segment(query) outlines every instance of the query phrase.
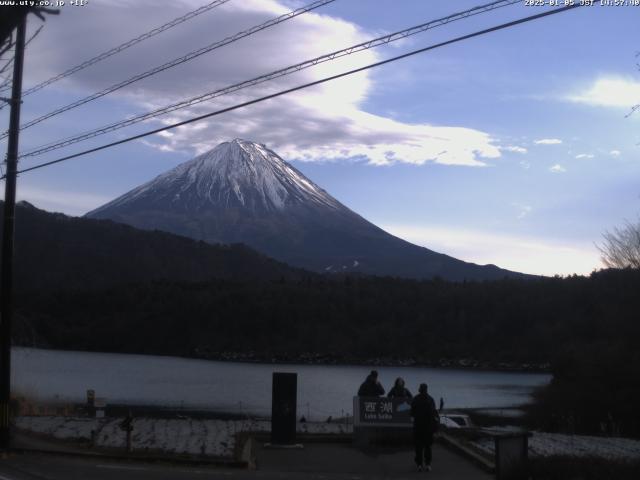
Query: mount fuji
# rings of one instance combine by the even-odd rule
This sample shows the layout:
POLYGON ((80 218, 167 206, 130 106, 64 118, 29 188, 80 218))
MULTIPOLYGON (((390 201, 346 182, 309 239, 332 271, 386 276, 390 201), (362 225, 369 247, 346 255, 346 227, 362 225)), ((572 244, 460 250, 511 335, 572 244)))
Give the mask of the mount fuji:
POLYGON ((144 229, 165 231, 212 243, 244 243, 263 253, 292 265, 319 272, 356 272, 412 278, 432 278, 437 276, 449 280, 484 280, 524 275, 499 268, 494 265, 479 265, 462 261, 412 244, 388 233, 363 218, 342 204, 264 145, 236 139, 221 144, 212 150, 184 163, 87 214, 91 218, 112 220, 144 229))

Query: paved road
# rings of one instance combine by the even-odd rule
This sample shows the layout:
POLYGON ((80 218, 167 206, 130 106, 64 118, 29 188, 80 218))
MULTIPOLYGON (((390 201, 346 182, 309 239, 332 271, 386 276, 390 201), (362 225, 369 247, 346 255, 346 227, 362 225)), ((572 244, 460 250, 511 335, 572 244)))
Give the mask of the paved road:
POLYGON ((469 480, 488 480, 493 478, 464 459, 440 446, 434 448, 433 472, 420 474, 415 471, 411 461, 411 452, 407 450, 361 452, 347 445, 309 444, 302 450, 265 450, 258 446, 255 451, 259 469, 252 471, 239 469, 203 466, 190 466, 134 461, 117 461, 95 458, 83 458, 75 456, 30 453, 22 454, 12 454, 0 460, 0 480, 147 480, 230 479, 235 480, 256 479, 261 480, 316 479, 320 480, 401 479, 424 476, 434 480, 462 479, 469 480))
MULTIPOLYGON (((253 448, 259 472, 292 472, 324 475, 324 478, 340 478, 333 475, 349 475, 343 478, 379 478, 400 479, 409 478, 414 479, 418 476, 413 459, 413 451, 409 448, 360 450, 348 444, 319 444, 309 443, 301 450, 265 450, 259 445, 253 448)), ((466 459, 437 444, 433 448, 433 470, 429 473, 421 474, 435 480, 452 480, 456 479, 475 480, 486 480, 494 478, 466 459)))

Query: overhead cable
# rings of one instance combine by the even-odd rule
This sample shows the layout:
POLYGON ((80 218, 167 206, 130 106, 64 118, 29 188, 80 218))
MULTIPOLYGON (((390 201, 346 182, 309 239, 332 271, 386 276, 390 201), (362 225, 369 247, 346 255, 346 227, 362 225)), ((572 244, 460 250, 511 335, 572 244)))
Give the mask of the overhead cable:
POLYGON ((156 28, 95 56, 85 61, 26 90, 22 94, 23 97, 41 89, 51 84, 76 73, 86 68, 123 51, 141 42, 191 19, 208 11, 230 1, 231 0, 216 0, 211 2, 172 20, 156 28))
POLYGON ((36 147, 21 154, 21 158, 36 156, 129 126, 164 114, 200 103, 278 78, 285 76, 316 65, 405 38, 425 31, 476 15, 521 2, 520 0, 501 0, 450 15, 361 43, 339 50, 244 81, 181 101, 161 108, 69 137, 36 147))
MULTIPOLYGON (((258 32, 286 21, 327 4, 336 0, 315 0, 315 1, 303 7, 299 8, 221 40, 196 50, 120 82, 106 88, 27 122, 19 127, 23 130, 55 116, 100 98, 141 80, 192 60, 202 55, 254 34, 258 32)), ((7 131, 0 135, 0 139, 7 137, 7 131)))
POLYGON ((557 8, 492 27, 419 49, 371 64, 304 84, 232 106, 149 131, 63 157, 20 170, 17 173, 24 173, 67 161, 82 156, 136 140, 168 130, 242 108, 287 94, 354 74, 387 64, 422 53, 455 43, 543 18, 549 16, 565 12, 583 6, 579 4, 574 4, 563 7, 557 8))

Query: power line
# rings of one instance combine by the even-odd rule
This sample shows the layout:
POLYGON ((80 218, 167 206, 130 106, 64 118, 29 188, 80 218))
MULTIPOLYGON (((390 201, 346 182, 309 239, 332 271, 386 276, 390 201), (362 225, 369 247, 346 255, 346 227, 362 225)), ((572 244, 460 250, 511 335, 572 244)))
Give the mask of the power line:
POLYGON ((4 73, 4 71, 10 67, 13 63, 14 59, 14 57, 11 57, 0 69, 0 75, 4 73))
POLYGON ((178 25, 227 2, 231 0, 216 0, 188 13, 172 20, 154 29, 100 54, 77 65, 28 89, 23 92, 23 97, 41 89, 51 84, 78 72, 105 59, 158 34, 178 25))
MULTIPOLYGON (((22 125, 21 130, 28 128, 50 118, 97 99, 141 80, 194 59, 204 54, 281 23, 335 1, 336 0, 317 0, 305 6, 282 15, 221 40, 213 43, 151 69, 93 94, 34 119, 22 125)), ((1 139, 6 137, 7 131, 0 136, 1 139)))
POLYGON ((13 46, 14 48, 14 42, 12 37, 12 33, 8 38, 5 43, 1 43, 0 46, 0 55, 2 55, 12 48, 13 46))
POLYGON ((564 12, 582 6, 577 4, 558 8, 505 23, 429 46, 358 68, 284 90, 252 100, 169 125, 90 149, 20 170, 18 173, 24 173, 56 164, 75 158, 155 134, 235 110, 317 85, 377 67, 445 46, 504 29, 552 15, 564 12))
POLYGON ((44 27, 44 25, 40 25, 36 30, 29 38, 25 43, 25 48, 36 38, 44 27))
MULTIPOLYGON (((31 36, 25 43, 24 48, 26 48, 32 40, 36 38, 43 28, 45 26, 41 25, 31 36)), ((0 76, 14 61, 15 57, 14 55, 0 70, 0 76)), ((7 79, 7 81, 3 82, 0 86, 0 91, 7 85, 9 89, 11 85, 11 79, 7 79)))
POLYGON ((36 147, 22 154, 20 158, 36 156, 74 144, 84 140, 105 134, 170 112, 206 101, 297 72, 328 61, 382 45, 423 32, 427 30, 476 15, 521 2, 521 0, 500 0, 457 13, 367 41, 287 67, 272 72, 185 100, 142 114, 89 131, 36 147))
MULTIPOLYGON (((0 86, 11 85, 11 81, 12 81, 10 77, 7 77, 5 80, 0 83, 0 86)), ((8 61, 8 63, 4 66, 8 66, 7 67, 13 63, 13 57, 12 59, 8 61)), ((0 111, 3 107, 4 109, 4 105, 0 105, 0 111)), ((4 68, 1 70, 4 71, 4 68)), ((0 74, 1 76, 1 72, 0 74)))

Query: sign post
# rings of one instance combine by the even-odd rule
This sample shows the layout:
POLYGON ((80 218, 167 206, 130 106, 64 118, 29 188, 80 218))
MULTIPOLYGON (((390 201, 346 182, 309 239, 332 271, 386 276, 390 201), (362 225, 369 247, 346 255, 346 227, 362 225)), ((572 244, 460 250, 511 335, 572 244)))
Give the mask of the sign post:
POLYGON ((354 426, 359 427, 412 427, 412 418, 410 414, 411 406, 410 399, 406 398, 360 397, 355 396, 353 400, 354 402, 354 426))
POLYGON ((91 418, 95 418, 95 390, 91 389, 87 389, 86 393, 87 403, 87 415, 91 418))
POLYGON ((378 441, 393 442, 406 440, 411 431, 412 423, 410 399, 406 398, 362 397, 355 396, 353 400, 354 406, 354 443, 363 447, 378 441))

